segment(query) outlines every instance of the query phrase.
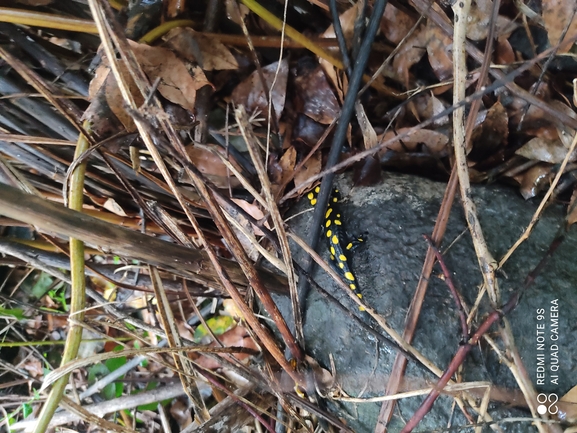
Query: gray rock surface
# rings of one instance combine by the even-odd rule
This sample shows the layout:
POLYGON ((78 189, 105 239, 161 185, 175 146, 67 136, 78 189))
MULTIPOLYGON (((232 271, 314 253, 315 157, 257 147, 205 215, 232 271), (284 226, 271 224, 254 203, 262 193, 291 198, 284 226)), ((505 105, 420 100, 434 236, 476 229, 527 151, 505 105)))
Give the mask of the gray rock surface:
MULTIPOLYGON (((355 234, 367 232, 368 240, 353 254, 353 268, 365 301, 379 312, 398 332, 402 333, 405 315, 418 281, 427 247, 422 235, 431 234, 446 185, 417 177, 388 173, 380 186, 352 189, 350 179, 341 176, 337 184, 343 196, 342 211, 346 231, 355 234)), ((559 307, 559 368, 557 385, 551 384, 551 371, 547 372, 546 386, 537 386, 538 392, 552 392, 561 396, 577 383, 577 265, 577 236, 574 229, 510 317, 517 345, 529 374, 536 385, 538 323, 545 323, 546 333, 545 366, 550 367, 550 305, 557 298, 559 307), (539 321, 537 309, 545 309, 544 319, 539 321)), ((307 351, 326 368, 330 366, 329 353, 335 358, 336 381, 349 396, 364 398, 383 395, 395 354, 395 350, 379 342, 312 289, 308 299, 305 330, 307 351)), ((498 260, 515 241, 529 222, 539 202, 526 202, 512 189, 495 185, 474 187, 474 197, 490 251, 498 260)), ((434 276, 440 274, 440 268, 436 265, 419 322, 414 345, 441 369, 445 369, 458 347, 461 338, 457 312, 445 283, 434 276)), ((475 302, 482 279, 460 204, 456 202, 442 246, 448 265, 453 273, 454 280, 469 306, 475 302)), ((530 239, 521 246, 505 266, 499 280, 504 303, 541 259, 563 221, 564 209, 558 204, 547 209, 530 239)), ((501 363, 484 342, 468 355, 462 375, 464 381, 485 380, 510 393, 519 388, 507 367, 501 363)), ((373 432, 381 403, 358 403, 328 402, 329 409, 357 432, 373 432)), ((415 432, 443 431, 449 425, 466 427, 467 422, 458 408, 452 411, 452 397, 444 396, 437 400, 433 410, 415 432)), ((316 269, 314 279, 380 333, 378 325, 360 311, 324 272, 316 269)), ((389 433, 398 432, 420 404, 424 397, 403 399, 397 408, 389 433)), ((435 378, 410 360, 406 375, 406 389, 420 389, 435 378)), ((488 411, 496 421, 511 416, 529 417, 530 413, 524 408, 512 408, 506 403, 492 402, 488 411)), ((311 224, 312 211, 292 219, 291 225, 298 234, 305 237, 311 224)), ((537 431, 528 422, 501 423, 505 432, 528 432, 537 431)), ((475 328, 489 310, 486 296, 475 321, 475 328)), ((284 315, 290 319, 288 299, 277 297, 284 315)), ((304 199, 294 212, 309 208, 304 199)), ((324 246, 322 256, 328 259, 324 246)), ((301 253, 294 248, 297 259, 301 253)), ((473 431, 466 428, 458 431, 473 431)))

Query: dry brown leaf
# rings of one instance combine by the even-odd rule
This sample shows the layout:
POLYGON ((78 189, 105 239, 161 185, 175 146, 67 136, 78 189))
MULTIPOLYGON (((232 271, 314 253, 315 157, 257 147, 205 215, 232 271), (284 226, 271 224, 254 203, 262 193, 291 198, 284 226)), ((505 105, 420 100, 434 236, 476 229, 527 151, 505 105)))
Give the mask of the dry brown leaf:
POLYGON ((393 59, 392 66, 390 69, 385 71, 387 75, 405 86, 406 89, 410 88, 409 69, 414 65, 419 62, 426 52, 427 36, 426 26, 420 26, 407 40, 393 59))
MULTIPOLYGON (((559 139, 554 140, 550 140, 539 137, 534 137, 519 149, 515 153, 528 159, 540 161, 555 164, 561 163, 564 159, 567 153, 567 149, 559 139)), ((577 160, 577 150, 573 152, 570 158, 570 162, 573 162, 577 160)))
MULTIPOLYGON (((292 175, 293 175, 296 162, 297 152, 294 146, 290 146, 285 152, 282 156, 279 161, 279 165, 281 170, 280 177, 278 184, 281 185, 285 184, 292 175)), ((275 193, 278 188, 276 184, 275 193)))
MULTIPOLYGON (((567 149, 570 148, 573 139, 576 133, 576 131, 565 124, 561 122, 557 121, 557 119, 553 118, 554 123, 556 124, 557 128, 558 135, 561 140, 563 144, 567 149)), ((573 109, 564 103, 558 100, 554 100, 549 103, 552 107, 572 118, 577 120, 577 115, 573 109)))
POLYGON ((497 40, 495 47, 495 63, 502 65, 509 65, 515 61, 515 55, 513 49, 508 40, 505 36, 500 36, 497 40))
POLYGON ((363 136, 364 148, 366 149, 370 149, 376 146, 378 140, 377 135, 366 114, 363 106, 358 100, 355 105, 356 114, 357 120, 363 136))
MULTIPOLYGON (((352 7, 348 9, 339 16, 339 19, 345 40, 348 48, 350 46, 354 33, 354 25, 358 12, 360 4, 361 3, 357 2, 352 7)), ((330 25, 324 33, 322 33, 321 37, 326 38, 335 38, 336 36, 333 25, 330 25)), ((334 54, 338 54, 340 51, 336 47, 329 50, 334 54)))
POLYGON ((108 76, 110 72, 110 69, 107 61, 103 60, 99 66, 95 70, 93 79, 90 81, 89 88, 89 100, 92 101, 93 99, 100 90, 105 83, 108 76))
POLYGON ((243 22, 245 18, 249 13, 249 9, 244 5, 239 3, 234 0, 225 0, 225 6, 227 18, 239 26, 242 26, 243 22))
MULTIPOLYGON (((264 91, 258 71, 254 71, 251 75, 237 86, 232 93, 231 97, 232 101, 235 105, 243 105, 248 113, 253 113, 258 110, 267 118, 268 112, 267 96, 264 91)), ((264 76, 266 84, 272 96, 272 101, 277 121, 279 120, 284 108, 286 93, 286 89, 288 74, 288 61, 284 59, 280 62, 275 62, 261 69, 264 76), (274 88, 271 88, 274 80, 274 88)))
MULTIPOLYGON (((442 101, 437 98, 433 93, 424 93, 416 97, 412 102, 414 103, 412 111, 418 121, 430 119, 442 112, 446 108, 442 101)), ((448 115, 440 118, 433 122, 432 124, 437 127, 450 124, 448 115)))
MULTIPOLYGON (((125 102, 119 88, 114 74, 109 73, 106 79, 104 87, 107 102, 110 109, 125 128, 127 132, 133 132, 137 129, 132 116, 127 111, 125 102)), ((124 64, 119 62, 118 66, 123 76, 125 77, 128 84, 129 90, 137 106, 141 106, 144 102, 144 99, 132 77, 129 74, 124 64)))
POLYGON ((560 414, 558 414, 559 419, 561 419, 565 422, 573 423, 577 422, 577 386, 574 386, 561 398, 558 404, 560 414))
POLYGON ((551 173, 551 165, 544 163, 540 163, 513 178, 520 184, 520 194, 527 200, 534 197, 543 189, 548 185, 548 180, 551 173))
POLYGON ((196 92, 201 88, 210 84, 203 72, 199 67, 193 67, 189 68, 171 51, 165 48, 159 47, 154 47, 144 44, 129 41, 132 49, 136 56, 141 66, 151 82, 154 82, 157 78, 161 79, 157 90, 167 99, 172 102, 181 106, 189 111, 194 112, 196 96, 196 92))
MULTIPOLYGON (((423 129, 411 132, 409 136, 393 143, 386 148, 379 152, 382 156, 389 149, 400 153, 417 150, 419 145, 423 145, 432 153, 437 153, 444 149, 449 142, 449 138, 444 134, 433 130, 423 129)), ((389 131, 379 137, 380 142, 386 141, 408 130, 410 128, 401 128, 395 131, 389 131)))
POLYGON ((166 35, 167 45, 183 58, 191 62, 195 61, 204 71, 219 70, 236 70, 239 66, 237 61, 228 48, 217 39, 210 38, 189 28, 180 27, 172 30, 166 35))
MULTIPOLYGON (((322 156, 320 152, 317 152, 311 156, 311 157, 295 175, 294 183, 298 186, 304 182, 311 177, 320 173, 322 167, 321 160, 322 156)), ((299 189, 299 194, 301 194, 310 187, 306 186, 307 187, 299 189)))
POLYGON ((440 81, 444 81, 452 78, 452 71, 453 67, 452 62, 452 52, 453 46, 451 38, 444 33, 442 29, 430 21, 427 26, 427 39, 426 46, 429 62, 435 74, 440 81))
POLYGON ((471 141, 472 150, 470 154, 470 158, 477 161, 490 157, 503 145, 507 143, 508 135, 509 131, 508 126, 508 116, 506 110, 498 100, 490 109, 480 113, 477 119, 477 124, 473 130, 471 141))
POLYGON ((302 113, 319 123, 324 124, 330 124, 336 117, 340 115, 340 107, 331 87, 323 70, 320 66, 309 73, 295 77, 296 96, 303 102, 302 113))
MULTIPOLYGON (((237 326, 218 337, 225 347, 235 346, 250 349, 256 351, 260 350, 254 341, 243 326, 237 326)), ((196 361, 201 366, 208 369, 216 369, 220 367, 220 364, 216 361, 210 358, 201 355, 196 361)), ((238 353, 233 355, 236 358, 241 361, 252 355, 244 353, 238 353)), ((213 347, 217 344, 213 342, 209 345, 213 347)))
MULTIPOLYGON (((186 150, 192 162, 199 171, 218 188, 228 188, 229 186, 233 188, 240 186, 240 181, 228 171, 226 166, 222 161, 220 157, 209 150, 198 146, 188 145, 186 150)), ((215 151, 226 157, 226 153, 221 147, 206 145, 215 151)), ((228 159, 238 168, 240 168, 232 158, 228 159)), ((180 179, 184 182, 189 183, 187 179, 180 179)))
MULTIPOLYGON (((236 199, 231 200, 236 203, 240 207, 250 215, 257 221, 261 221, 264 217, 264 214, 261 209, 256 203, 250 203, 244 200, 236 199)), ((252 225, 255 234, 259 236, 264 236, 264 234, 259 227, 252 225)))
POLYGON ((389 41, 396 45, 405 37, 416 22, 416 19, 415 19, 391 4, 387 2, 383 17, 381 20, 380 27, 383 34, 389 41))
MULTIPOLYGON (((577 35, 577 14, 573 14, 577 7, 577 0, 542 0, 542 15, 546 30, 547 30, 550 44, 554 46, 558 44, 565 28, 569 23, 569 29, 566 34, 564 41, 577 35)), ((564 53, 568 52, 573 44, 565 42, 559 48, 559 53, 564 53)))
MULTIPOLYGON (((487 38, 491 23, 491 18, 493 3, 491 0, 477 0, 471 4, 470 12, 468 16, 467 25, 467 37, 476 41, 480 41, 487 38)), ((509 33, 516 29, 517 25, 513 22, 505 17, 499 15, 497 18, 497 22, 495 32, 497 36, 501 35, 505 33, 509 33)))

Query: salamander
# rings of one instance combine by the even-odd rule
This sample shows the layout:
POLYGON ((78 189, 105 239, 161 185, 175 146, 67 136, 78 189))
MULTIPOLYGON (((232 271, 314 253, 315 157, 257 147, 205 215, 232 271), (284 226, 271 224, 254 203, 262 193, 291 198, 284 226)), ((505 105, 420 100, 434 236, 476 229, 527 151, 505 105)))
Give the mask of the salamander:
MULTIPOLYGON (((323 224, 323 230, 324 234, 330 254, 330 258, 336 270, 350 289, 354 291, 358 298, 363 299, 362 294, 358 292, 358 283, 356 278, 350 267, 350 253, 359 243, 365 241, 362 237, 352 240, 346 240, 345 233, 342 223, 341 215, 338 209, 338 203, 341 197, 338 189, 334 189, 331 195, 325 214, 323 224)), ((317 203, 317 198, 320 190, 320 186, 316 186, 314 190, 308 193, 307 197, 310 203, 314 207, 317 203)), ((365 308, 360 307, 362 312, 365 308)))

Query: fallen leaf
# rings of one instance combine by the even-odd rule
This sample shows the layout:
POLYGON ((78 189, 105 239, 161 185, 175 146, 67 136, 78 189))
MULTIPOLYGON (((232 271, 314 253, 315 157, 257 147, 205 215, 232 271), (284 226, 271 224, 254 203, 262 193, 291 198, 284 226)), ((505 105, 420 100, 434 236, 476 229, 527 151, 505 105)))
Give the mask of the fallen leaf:
POLYGON ((413 65, 419 62, 426 53, 427 37, 427 31, 425 26, 420 26, 406 41, 393 59, 390 70, 384 71, 388 76, 393 79, 404 85, 406 89, 410 89, 409 70, 413 65))
POLYGON ((200 67, 196 66, 188 68, 173 52, 165 48, 159 47, 154 47, 144 44, 140 44, 133 41, 128 41, 141 66, 151 82, 154 82, 157 78, 161 79, 157 90, 168 100, 183 107, 189 111, 194 112, 196 96, 197 90, 210 84, 200 67))
POLYGON ((475 125, 471 139, 472 149, 469 155, 470 159, 474 161, 479 161, 489 157, 495 154, 499 148, 507 143, 509 131, 508 126, 508 116, 506 111, 502 104, 498 101, 488 110, 479 114, 478 119, 481 117, 482 121, 475 125))
POLYGON ((558 418, 564 422, 571 423, 575 423, 577 420, 577 386, 574 386, 561 398, 558 404, 559 410, 558 418))
POLYGON ((577 7, 577 0, 542 0, 542 15, 545 27, 546 28, 551 46, 557 45, 568 24, 569 28, 563 40, 564 41, 559 48, 558 53, 565 53, 569 51, 574 43, 565 42, 577 35, 577 14, 573 14, 577 7))
POLYGON ((377 135, 366 114, 362 104, 358 100, 355 105, 356 114, 357 120, 363 136, 364 148, 366 149, 370 149, 376 146, 377 142, 377 135))
POLYGON ((281 169, 280 178, 278 184, 283 185, 293 175, 296 162, 297 152, 294 146, 290 146, 285 152, 280 159, 279 164, 281 169))
POLYGON ((381 31, 386 38, 395 45, 399 44, 404 37, 408 34, 410 30, 416 22, 416 19, 397 8, 390 3, 387 3, 380 25, 381 31))
MULTIPOLYGON (((104 89, 106 97, 106 100, 110 109, 116 117, 123 125, 128 132, 135 132, 137 129, 132 115, 127 112, 126 108, 126 104, 119 88, 114 74, 109 73, 105 82, 104 89)), ((140 106, 144 103, 144 99, 132 77, 129 74, 124 64, 120 62, 118 65, 121 72, 127 82, 130 94, 131 94, 137 106, 140 106)))
MULTIPOLYGON (((411 132, 408 136, 389 145, 383 150, 378 153, 382 156, 389 149, 401 153, 409 151, 410 152, 418 150, 418 145, 424 145, 429 152, 434 153, 438 153, 445 148, 449 141, 449 138, 443 133, 431 130, 423 129, 411 132)), ((379 142, 384 142, 404 132, 410 128, 401 128, 395 131, 389 131, 379 137, 379 142)))
MULTIPOLYGON (((268 109, 267 98, 258 71, 254 71, 251 75, 237 86, 233 91, 231 97, 232 102, 236 105, 244 105, 247 113, 252 114, 258 110, 266 117, 268 117, 268 109)), ((280 63, 276 62, 262 68, 262 72, 271 97, 277 121, 279 120, 284 108, 286 93, 286 89, 288 74, 288 61, 284 58, 280 63)))
MULTIPOLYGON (((226 157, 226 151, 215 145, 206 145, 205 147, 190 145, 186 147, 187 153, 195 167, 210 181, 219 188, 226 188, 230 187, 235 188, 240 186, 240 182, 227 168, 219 156, 213 152, 217 152, 226 157)), ((238 164, 229 156, 228 160, 239 169, 238 164)), ((179 181, 190 183, 188 177, 184 176, 179 181)))
POLYGON ((526 171, 514 177, 514 178, 520 185, 520 194, 527 200, 534 197, 543 189, 548 185, 548 180, 551 173, 551 165, 543 163, 541 163, 532 167, 526 171))
MULTIPOLYGON (((517 154, 531 160, 535 160, 554 164, 558 164, 562 162, 567 154, 567 150, 560 139, 550 140, 539 137, 534 137, 515 152, 517 154)), ((577 160, 577 150, 575 150, 570 158, 570 162, 573 162, 577 160)))
MULTIPOLYGON (((255 203, 250 203, 244 200, 236 199, 232 199, 233 203, 234 202, 257 221, 264 219, 264 214, 259 206, 255 203)), ((259 227, 252 225, 255 234, 259 236, 264 236, 264 234, 259 227)))
MULTIPOLYGON (((480 41, 487 38, 491 24, 491 19, 493 4, 492 0, 477 0, 476 2, 472 2, 467 21, 467 38, 476 41, 480 41)), ((516 24, 504 16, 498 15, 495 31, 495 35, 499 36, 505 33, 510 33, 517 28, 516 24)))
MULTIPOLYGON (((311 157, 295 175, 294 182, 296 186, 300 185, 304 182, 311 177, 320 173, 322 166, 322 162, 321 160, 322 156, 320 152, 317 152, 311 156, 311 157)), ((311 187, 307 186, 298 190, 299 194, 302 194, 306 190, 311 187)))
POLYGON ((167 45, 179 55, 183 58, 191 62, 195 61, 204 71, 221 70, 235 70, 239 68, 238 62, 227 47, 217 39, 208 37, 189 28, 180 27, 172 30, 166 36, 167 45))
POLYGON ((445 34, 442 29, 430 21, 427 26, 427 37, 426 48, 430 65, 431 65, 433 71, 439 80, 440 81, 445 81, 451 78, 453 73, 452 55, 453 45, 451 37, 445 34))
POLYGON ((495 47, 495 64, 506 65, 512 64, 515 60, 515 55, 512 47, 507 38, 502 36, 497 39, 495 47))
POLYGON ((319 123, 324 124, 330 124, 335 118, 339 116, 341 110, 338 102, 322 68, 320 66, 311 71, 295 77, 296 96, 302 103, 302 113, 319 123))

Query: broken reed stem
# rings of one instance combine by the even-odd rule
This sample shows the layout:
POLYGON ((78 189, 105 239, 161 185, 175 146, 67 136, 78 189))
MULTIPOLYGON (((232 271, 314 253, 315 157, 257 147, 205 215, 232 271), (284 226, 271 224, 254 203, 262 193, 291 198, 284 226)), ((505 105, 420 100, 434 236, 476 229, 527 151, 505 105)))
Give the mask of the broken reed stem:
MULTIPOLYGON (((497 282, 495 278, 495 261, 487 247, 472 196, 466 153, 465 114, 465 107, 459 107, 453 113, 453 143, 461 196, 465 215, 485 284, 493 307, 498 305, 500 298, 497 282)), ((466 98, 466 81, 467 73, 465 43, 466 39, 466 24, 470 6, 470 0, 457 1, 453 6, 455 21, 453 45, 454 86, 453 93, 453 99, 456 104, 466 98)))
MULTIPOLYGON (((84 250, 84 243, 78 239, 70 238, 71 291, 70 312, 70 318, 74 318, 75 323, 82 322, 84 318, 85 301, 86 297, 84 250)), ((39 416, 33 433, 44 433, 48 427, 51 420, 63 396, 69 378, 69 374, 59 379, 53 386, 39 416)), ((83 203, 83 191, 86 168, 86 162, 78 164, 71 177, 69 199, 69 208, 78 211, 82 211, 83 203)), ((81 325, 70 323, 61 362, 61 366, 65 365, 74 360, 77 356, 81 341, 83 329, 81 325)), ((75 159, 88 149, 90 144, 84 135, 80 135, 74 155, 75 159)), ((90 131, 90 124, 86 120, 83 126, 86 131, 90 131)))

